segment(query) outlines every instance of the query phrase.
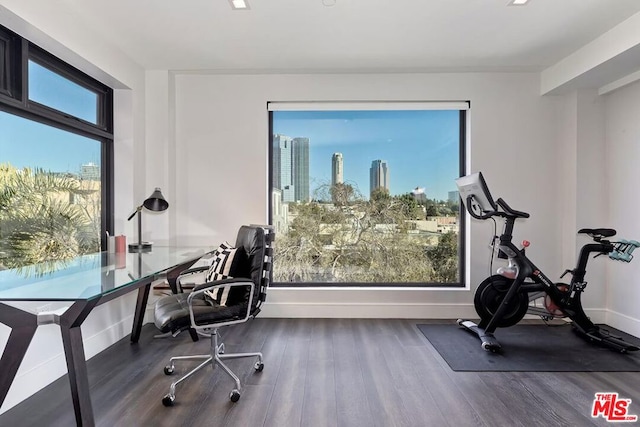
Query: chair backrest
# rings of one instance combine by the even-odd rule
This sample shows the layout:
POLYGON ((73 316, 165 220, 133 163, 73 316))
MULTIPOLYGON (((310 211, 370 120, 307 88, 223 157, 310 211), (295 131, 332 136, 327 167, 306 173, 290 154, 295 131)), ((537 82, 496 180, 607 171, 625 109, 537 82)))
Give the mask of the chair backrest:
POLYGON ((252 302, 251 301, 252 309, 251 314, 255 316, 260 310, 260 306, 266 299, 267 289, 270 283, 272 274, 272 265, 274 233, 273 229, 269 226, 249 225, 251 226, 244 225, 239 229, 235 246, 238 248, 242 247, 247 255, 250 278, 256 285, 252 302))

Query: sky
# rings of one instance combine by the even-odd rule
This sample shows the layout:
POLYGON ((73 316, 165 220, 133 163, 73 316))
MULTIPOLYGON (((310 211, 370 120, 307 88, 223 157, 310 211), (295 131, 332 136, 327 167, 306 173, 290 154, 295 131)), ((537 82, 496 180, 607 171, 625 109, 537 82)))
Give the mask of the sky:
MULTIPOLYGON (((78 173, 82 164, 93 163, 100 165, 100 142, 92 139, 77 135, 0 111, 0 163, 9 163, 16 168, 31 167, 40 167, 53 172, 67 172, 78 173)), ((96 94, 81 87, 30 61, 29 66, 29 95, 30 99, 92 122, 96 121, 97 101, 96 94)))
MULTIPOLYGON (((459 176, 459 112, 455 110, 431 110, 408 111, 274 111, 273 116, 273 129, 275 133, 293 137, 307 137, 310 141, 310 192, 312 196, 315 188, 331 183, 331 161, 333 153, 343 153, 344 181, 356 187, 363 196, 369 197, 369 171, 372 161, 379 159, 387 162, 390 180, 390 191, 392 195, 407 194, 417 187, 424 188, 428 198, 446 200, 449 192, 456 190, 454 179, 459 176)), ((40 167, 50 171, 78 173, 82 164, 92 163, 100 164, 100 142, 15 116, 0 111, 0 163, 10 163, 16 167, 40 167)), ((96 94, 30 61, 29 76, 30 99, 91 122, 96 121, 97 103, 96 94)))
POLYGON ((34 168, 39 167, 52 172, 64 172, 79 173, 81 165, 90 162, 100 165, 100 142, 18 117, 0 111, 0 163, 9 163, 13 166, 19 168, 29 167, 34 168))
POLYGON ((447 200, 449 191, 456 191, 455 178, 459 177, 459 112, 454 110, 437 110, 395 111, 274 111, 273 116, 273 132, 291 137, 308 137, 310 141, 310 191, 312 198, 315 187, 331 183, 331 164, 333 152, 343 153, 344 183, 356 184, 362 196, 369 197, 369 171, 372 161, 379 159, 387 162, 390 180, 390 194, 396 195, 409 193, 417 187, 423 188, 429 199, 447 200))

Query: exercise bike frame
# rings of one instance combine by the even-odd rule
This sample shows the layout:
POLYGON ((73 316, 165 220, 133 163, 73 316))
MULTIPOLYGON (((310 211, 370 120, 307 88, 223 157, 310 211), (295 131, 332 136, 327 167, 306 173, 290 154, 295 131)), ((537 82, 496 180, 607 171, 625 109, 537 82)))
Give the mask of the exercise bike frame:
MULTIPOLYGON (((493 334, 506 313, 513 299, 522 293, 529 295, 544 292, 562 312, 573 321, 573 325, 578 333, 588 340, 602 344, 621 352, 638 350, 638 348, 619 338, 601 332, 600 328, 591 321, 584 311, 581 302, 581 295, 587 284, 584 280, 586 273, 586 267, 591 254, 595 253, 595 256, 612 253, 616 248, 616 244, 602 238, 607 236, 596 234, 600 230, 580 230, 591 236, 595 242, 585 244, 581 249, 576 267, 572 270, 566 270, 564 274, 571 273, 572 277, 567 289, 563 289, 545 275, 525 254, 525 250, 517 248, 512 242, 515 220, 519 218, 528 218, 529 214, 511 209, 501 198, 495 201, 502 210, 479 214, 469 209, 471 216, 477 219, 487 219, 494 216, 502 217, 505 221, 504 229, 499 238, 499 258, 508 258, 516 270, 516 275, 502 300, 490 319, 482 319, 478 325, 470 321, 458 320, 458 324, 477 334, 482 342, 482 347, 486 350, 495 352, 502 348, 493 334)), ((543 317, 553 318, 553 314, 539 309, 534 313, 543 317)), ((472 206, 472 195, 467 198, 467 206, 472 206)), ((493 276, 486 280, 492 280, 493 276)))

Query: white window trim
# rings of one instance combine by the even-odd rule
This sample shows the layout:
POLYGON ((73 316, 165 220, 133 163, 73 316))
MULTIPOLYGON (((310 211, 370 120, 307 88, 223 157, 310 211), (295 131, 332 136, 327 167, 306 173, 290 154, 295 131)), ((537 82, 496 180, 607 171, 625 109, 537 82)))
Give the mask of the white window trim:
POLYGON ((396 110, 470 110, 470 101, 367 101, 357 102, 347 101, 343 102, 339 101, 315 101, 309 102, 287 101, 279 101, 277 102, 268 102, 267 107, 268 111, 351 111, 396 110))

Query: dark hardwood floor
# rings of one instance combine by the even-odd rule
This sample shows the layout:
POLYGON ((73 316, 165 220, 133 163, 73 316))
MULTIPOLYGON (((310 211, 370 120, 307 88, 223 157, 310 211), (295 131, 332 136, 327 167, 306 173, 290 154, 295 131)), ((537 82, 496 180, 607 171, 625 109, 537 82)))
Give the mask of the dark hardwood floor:
MULTIPOLYGON (((271 427, 378 426, 567 426, 610 425, 602 418, 592 419, 590 413, 595 392, 615 391, 632 400, 629 413, 640 415, 640 372, 581 373, 511 372, 453 372, 415 326, 428 320, 350 319, 275 319, 259 318, 249 323, 232 327, 223 332, 226 352, 263 351, 265 365, 264 372, 254 372, 252 359, 231 360, 229 365, 243 380, 242 398, 235 404, 227 396, 233 387, 233 381, 219 369, 207 369, 178 386, 175 406, 167 408, 161 402, 173 377, 166 376, 162 371, 171 355, 202 354, 208 352, 209 342, 206 338, 194 344, 185 332, 176 338, 154 339, 156 331, 152 325, 145 325, 139 344, 131 345, 126 338, 88 361, 96 425, 102 426, 267 426, 271 427)), ((75 426, 68 381, 64 377, 0 416, 0 426, 75 426)), ((176 364, 176 375, 184 374, 193 363, 176 364)))

